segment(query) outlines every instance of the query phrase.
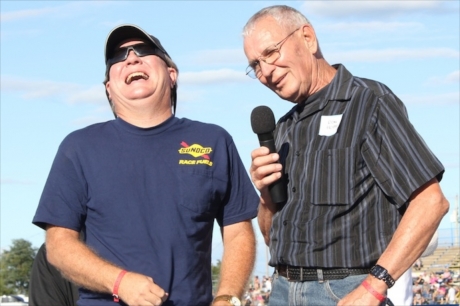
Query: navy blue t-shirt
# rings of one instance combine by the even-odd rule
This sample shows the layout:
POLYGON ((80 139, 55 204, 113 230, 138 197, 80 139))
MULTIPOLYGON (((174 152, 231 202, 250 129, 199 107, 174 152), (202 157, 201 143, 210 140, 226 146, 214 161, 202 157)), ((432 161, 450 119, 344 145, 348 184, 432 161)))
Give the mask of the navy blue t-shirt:
MULTIPOLYGON (((136 127, 120 119, 93 125, 74 132, 67 136, 59 147, 35 215, 32 223, 44 228, 49 224, 84 232, 87 245, 103 258, 129 271, 137 272, 149 276, 170 295, 165 305, 209 305, 212 299, 211 284, 211 248, 214 219, 223 226, 256 217, 259 199, 243 165, 231 136, 220 126, 172 117, 159 126, 145 129, 136 127)), ((100 294, 81 289, 78 305, 113 305, 111 294, 100 294)))

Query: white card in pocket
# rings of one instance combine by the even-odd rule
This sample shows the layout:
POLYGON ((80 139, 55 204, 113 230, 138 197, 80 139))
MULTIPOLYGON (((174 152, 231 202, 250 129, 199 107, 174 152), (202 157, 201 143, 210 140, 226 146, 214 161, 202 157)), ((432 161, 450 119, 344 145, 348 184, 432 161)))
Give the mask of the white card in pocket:
POLYGON ((341 115, 323 116, 321 118, 319 133, 319 136, 331 136, 337 133, 338 128, 340 124, 343 114, 339 114, 341 115))

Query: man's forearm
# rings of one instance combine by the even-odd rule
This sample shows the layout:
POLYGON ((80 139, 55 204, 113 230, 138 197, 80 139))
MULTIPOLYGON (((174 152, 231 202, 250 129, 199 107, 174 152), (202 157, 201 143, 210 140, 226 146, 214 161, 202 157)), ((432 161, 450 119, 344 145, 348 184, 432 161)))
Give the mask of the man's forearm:
MULTIPOLYGON (((404 215, 390 243, 387 248, 380 257, 377 263, 386 269, 392 277, 396 280, 418 259, 425 249, 443 217, 448 212, 449 204, 443 195, 436 178, 421 187, 411 198, 409 206, 404 215)), ((360 286, 339 301, 338 305, 379 305, 380 302, 362 286, 360 286)), ((370 275, 365 279, 373 290, 384 295, 388 288, 385 282, 370 275)))
POLYGON ((249 220, 225 227, 223 231, 224 247, 224 252, 222 261, 219 287, 217 295, 224 295, 222 294, 234 295, 241 298, 243 294, 251 273, 254 267, 255 251, 255 237, 251 221, 249 220))
POLYGON ((80 286, 98 292, 111 293, 115 281, 121 269, 99 257, 83 243, 78 239, 78 233, 67 229, 52 226, 47 229, 46 241, 47 255, 48 261, 58 269, 66 278, 80 286))
POLYGON ((258 209, 258 222, 260 230, 264 238, 264 240, 267 246, 269 245, 269 238, 273 215, 276 213, 276 204, 273 203, 269 194, 267 190, 265 193, 261 193, 259 206, 258 209))
POLYGON ((439 225, 443 217, 447 212, 449 208, 449 204, 443 195, 439 185, 435 179, 424 186, 413 198, 410 202, 409 206, 402 219, 389 245, 378 261, 378 264, 386 268, 395 279, 399 278, 421 255, 426 248, 439 225))

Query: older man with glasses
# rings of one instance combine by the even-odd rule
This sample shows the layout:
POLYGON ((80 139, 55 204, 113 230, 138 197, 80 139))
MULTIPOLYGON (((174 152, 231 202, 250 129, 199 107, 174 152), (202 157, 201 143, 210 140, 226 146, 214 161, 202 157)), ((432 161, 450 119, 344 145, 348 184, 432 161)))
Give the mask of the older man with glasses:
POLYGON ((257 79, 283 99, 296 105, 278 121, 274 133, 277 152, 270 154, 268 148, 262 147, 252 151, 251 177, 260 194, 258 221, 271 255, 269 264, 276 269, 269 305, 376 305, 387 303, 386 292, 423 252, 449 206, 438 184, 445 170, 409 121, 403 103, 382 83, 353 76, 342 64, 330 65, 324 58, 314 29, 306 17, 291 7, 280 5, 262 9, 250 18, 243 30, 244 48, 249 64, 245 74, 257 79), (287 200, 278 204, 273 201, 268 187, 282 177, 287 181, 287 200))
POLYGON ((258 197, 241 161, 231 136, 221 127, 175 116, 177 93, 178 69, 158 39, 135 25, 123 25, 112 30, 106 42, 105 57, 106 69, 105 88, 115 119, 76 131, 67 136, 59 148, 32 223, 46 229, 46 247, 48 261, 62 272, 64 276, 80 287, 78 306, 113 305, 239 305, 254 263, 255 239, 251 221, 257 214, 258 197), (224 249, 219 286, 215 298, 212 291, 211 260, 213 228, 215 219, 221 228, 224 249), (85 232, 84 242, 79 241, 79 231, 85 232))

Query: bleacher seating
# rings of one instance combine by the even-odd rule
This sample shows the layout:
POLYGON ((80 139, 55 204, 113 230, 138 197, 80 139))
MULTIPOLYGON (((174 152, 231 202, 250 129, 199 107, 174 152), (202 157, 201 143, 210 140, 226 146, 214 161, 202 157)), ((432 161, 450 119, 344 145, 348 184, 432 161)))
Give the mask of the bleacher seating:
POLYGON ((432 255, 422 258, 422 263, 423 265, 422 270, 435 272, 439 270, 441 272, 444 268, 448 268, 454 270, 460 269, 460 247, 450 246, 445 247, 439 246, 432 255))

